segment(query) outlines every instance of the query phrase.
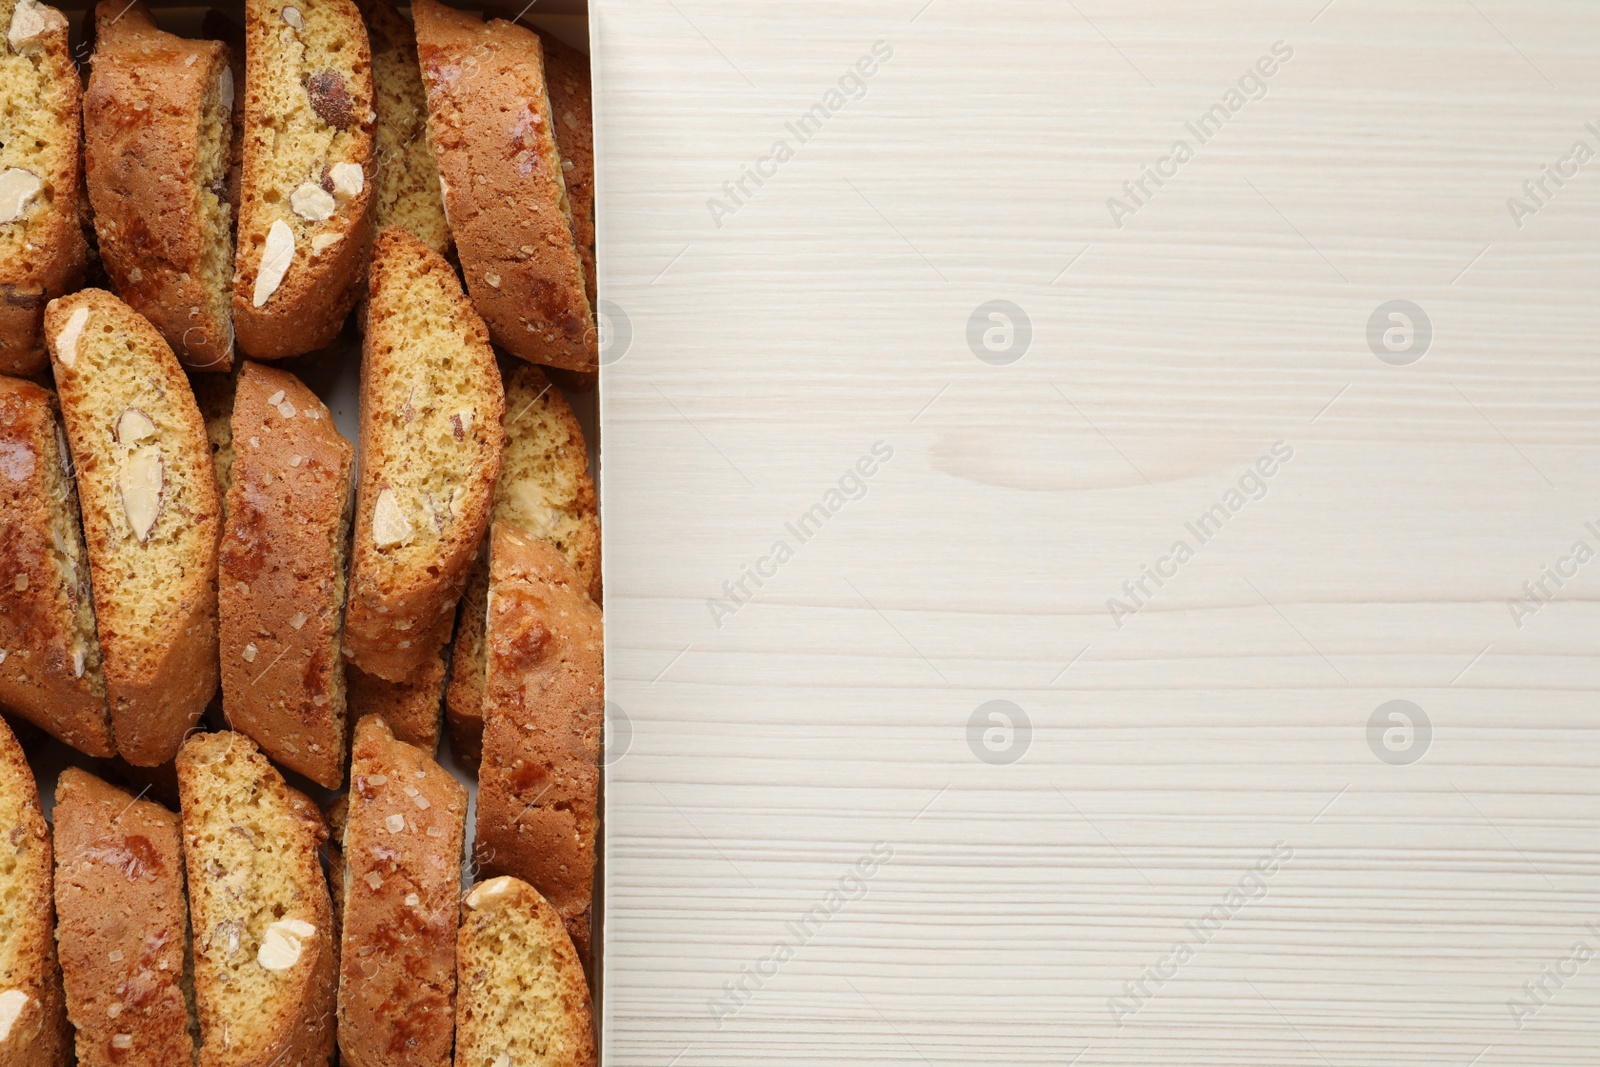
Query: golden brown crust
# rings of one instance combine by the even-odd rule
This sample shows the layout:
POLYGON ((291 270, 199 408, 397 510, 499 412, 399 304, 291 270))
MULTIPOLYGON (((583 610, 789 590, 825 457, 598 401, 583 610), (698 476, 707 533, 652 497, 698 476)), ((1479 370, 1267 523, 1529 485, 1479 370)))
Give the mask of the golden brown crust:
POLYGON ((70 53, 67 20, 57 9, 28 0, 0 0, 0 76, 17 87, 20 102, 0 116, 0 172, 15 167, 31 172, 44 186, 19 219, 0 225, 0 373, 22 376, 37 375, 49 362, 40 331, 46 303, 82 284, 88 251, 78 210, 81 193, 81 83, 70 53), (6 39, 20 8, 25 27, 33 30, 18 53, 6 39), (38 93, 36 104, 22 92, 24 83, 38 93))
POLYGON ((225 732, 196 734, 186 742, 176 758, 182 801, 184 845, 194 941, 195 994, 202 1036, 199 1067, 281 1067, 288 1064, 326 1064, 333 1053, 336 982, 331 902, 318 856, 328 830, 320 812, 309 799, 291 788, 245 735, 225 732), (269 924, 284 918, 308 922, 315 932, 304 938, 291 965, 273 970, 260 995, 245 1004, 230 999, 229 973, 235 983, 246 981, 242 968, 267 968, 260 962, 269 924), (270 846, 244 851, 249 866, 230 871, 218 860, 237 831, 223 822, 235 814, 255 820, 256 828, 240 827, 246 840, 264 832, 271 836, 270 846), (261 1022, 236 1017, 236 1013, 255 1013, 263 1006, 276 1013, 256 1039, 240 1039, 240 1034, 261 1022), (282 912, 269 906, 269 882, 278 887, 282 912), (226 792, 235 799, 217 799, 226 792))
POLYGON ((448 641, 455 605, 486 527, 503 445, 504 396, 487 334, 447 262, 403 228, 389 228, 374 242, 368 327, 363 344, 360 414, 360 474, 345 633, 346 656, 365 672, 394 682, 412 677, 448 641), (450 355, 419 351, 414 325, 423 321, 449 334, 450 355), (404 535, 394 538, 395 526, 374 521, 381 500, 404 525, 404 535), (452 413, 461 404, 464 424, 452 413))
POLYGON ((603 631, 601 613, 584 591, 579 578, 554 547, 497 522, 491 534, 483 754, 480 770, 475 854, 483 872, 518 876, 538 889, 562 917, 582 958, 588 959, 597 806, 599 742, 604 706, 603 631))
POLYGON ((568 201, 574 238, 583 266, 586 291, 592 309, 597 295, 596 257, 592 80, 589 58, 545 31, 538 31, 543 50, 547 88, 568 201))
POLYGON ((368 715, 379 715, 389 726, 399 740, 432 755, 437 749, 441 731, 441 707, 447 670, 443 653, 435 653, 416 674, 401 682, 392 682, 367 674, 352 664, 346 664, 350 721, 355 722, 368 715))
POLYGON ((57 862, 55 889, 61 959, 70 1020, 75 1028, 79 1067, 179 1067, 192 1059, 194 1047, 189 1010, 180 982, 183 973, 187 920, 178 816, 158 804, 134 796, 76 768, 67 768, 58 780, 54 813, 57 862))
POLYGON ((0 704, 89 755, 105 758, 116 754, 93 625, 89 576, 67 446, 58 421, 56 398, 46 389, 18 379, 0 378, 0 559, 6 560, 6 576, 0 589, 0 704))
POLYGON ((597 365, 597 336, 571 220, 556 142, 539 38, 530 30, 499 19, 487 23, 429 0, 416 0, 413 6, 421 66, 428 91, 430 133, 445 186, 445 206, 469 290, 496 343, 522 360, 588 371, 597 365))
POLYGON ((247 0, 244 146, 233 301, 234 326, 241 349, 256 359, 277 359, 309 352, 333 342, 361 293, 364 267, 371 236, 373 92, 369 41, 354 0, 247 0), (320 185, 333 196, 335 187, 327 168, 348 163, 365 172, 360 190, 351 195, 337 194, 334 214, 322 221, 310 221, 290 208, 292 194, 304 184, 320 185), (258 294, 257 280, 268 250, 268 234, 275 223, 283 223, 293 235, 292 259, 279 283, 258 294), (299 77, 301 87, 290 101, 274 105, 286 73, 299 77), (294 8, 303 29, 284 19, 285 8, 294 8), (314 245, 318 238, 337 239, 318 252, 314 245))
POLYGON ((380 717, 368 716, 360 720, 355 731, 348 814, 343 850, 347 862, 339 1008, 339 1036, 342 1061, 352 1067, 450 1067, 455 993, 455 954, 467 793, 461 785, 420 750, 397 740, 380 717))
POLYGON ((148 322, 108 292, 90 289, 53 301, 46 313, 45 327, 76 470, 110 710, 119 753, 132 764, 151 767, 170 760, 218 687, 216 559, 219 519, 214 468, 203 422, 188 382, 165 340, 148 322), (181 499, 165 502, 145 543, 130 530, 118 484, 117 413, 106 408, 106 398, 131 389, 162 427, 158 439, 165 468, 164 485, 183 486, 181 499), (166 602, 139 596, 131 586, 158 569, 166 602), (77 342, 69 364, 60 357, 65 341, 77 342))
POLYGON ((232 328, 228 317, 228 278, 224 266, 232 262, 231 211, 225 204, 225 189, 207 179, 202 141, 209 103, 224 140, 213 148, 214 181, 221 182, 231 124, 232 75, 225 45, 215 41, 188 40, 160 30, 143 0, 103 0, 97 10, 97 44, 83 105, 86 179, 102 261, 121 298, 163 332, 181 362, 195 370, 227 372, 233 364, 232 328))
POLYGON ((231 423, 234 457, 226 527, 219 556, 219 598, 223 708, 230 726, 254 739, 269 757, 327 787, 336 789, 343 781, 346 712, 340 648, 346 540, 354 463, 354 447, 337 431, 327 407, 291 373, 246 361, 238 379, 231 423))
POLYGON ((70 1059, 71 1039, 65 1008, 54 931, 53 872, 50 830, 43 817, 33 774, 11 729, 0 719, 0 808, 15 812, 16 822, 0 828, 0 851, 17 892, 0 921, 0 995, 9 1000, 20 994, 25 999, 16 1018, 0 1037, 0 1067, 66 1067, 70 1059))
POLYGON ((594 1067, 598 1063, 589 992, 579 954, 555 909, 531 886, 522 880, 504 876, 479 883, 464 897, 458 947, 457 1064, 527 1063, 531 1056, 546 1056, 565 1067, 594 1067))

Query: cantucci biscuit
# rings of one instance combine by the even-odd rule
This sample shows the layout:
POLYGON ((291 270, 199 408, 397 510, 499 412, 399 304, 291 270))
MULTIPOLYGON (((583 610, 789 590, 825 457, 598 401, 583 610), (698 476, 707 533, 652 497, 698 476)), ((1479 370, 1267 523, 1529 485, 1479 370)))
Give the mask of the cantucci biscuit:
POLYGON ((475 856, 485 874, 509 874, 533 884, 562 917, 582 958, 588 957, 598 799, 599 748, 604 706, 603 631, 600 609, 588 598, 579 578, 555 547, 498 522, 492 531, 486 641, 485 722, 476 816, 475 856))
POLYGON ((504 393, 487 334, 447 262, 403 228, 390 227, 375 239, 361 374, 360 474, 345 637, 347 658, 366 673, 397 683, 412 677, 448 640, 455 606, 486 527, 503 444, 504 393))
POLYGON ((589 993, 579 957, 555 909, 530 885, 513 877, 496 877, 475 885, 464 900, 457 953, 458 973, 456 1064, 477 1067, 528 1067, 550 1065, 593 1067, 597 1062, 589 993))
POLYGON ((102 261, 121 298, 160 329, 182 364, 194 370, 226 372, 234 363, 230 304, 233 268, 232 209, 225 196, 235 88, 226 46, 216 41, 188 40, 160 30, 143 0, 103 0, 96 10, 96 50, 83 105, 86 179, 102 261))
POLYGON ((0 376, 0 704, 92 757, 111 757, 115 752, 91 599, 89 564, 81 530, 70 453, 60 425, 55 395, 29 382, 0 376))
POLYGON ((0 98, 8 103, 0 112, 0 373, 31 377, 45 368, 48 358, 41 334, 41 324, 47 302, 81 285, 89 251, 78 212, 81 190, 81 83, 69 49, 67 19, 55 8, 30 0, 0 0, 0 26, 5 32, 0 45, 0 98))
POLYGON ((354 0, 246 0, 246 69, 243 160, 233 298, 234 326, 240 348, 256 359, 276 359, 308 352, 332 342, 361 293, 362 272, 371 233, 373 86, 369 41, 354 0))
POLYGON ((196 734, 186 742, 177 757, 185 857, 193 934, 194 989, 202 1039, 199 1067, 266 1067, 270 1065, 325 1065, 334 1051, 336 975, 331 901, 318 853, 328 831, 320 813, 310 800, 287 786, 278 772, 244 734, 225 732, 196 734))
POLYGON ((41 812, 36 784, 21 748, 6 722, 0 719, 0 900, 6 905, 0 909, 0 1067, 66 1067, 71 1057, 71 1037, 65 1010, 54 929, 53 868, 50 830, 41 812))
POLYGON ((90 289, 51 302, 45 320, 65 424, 73 455, 93 586, 94 605, 110 710, 119 754, 133 765, 154 766, 170 760, 218 687, 216 559, 219 511, 214 467, 203 421, 188 382, 166 342, 150 323, 107 292, 90 289))
POLYGON ((499 19, 488 23, 430 0, 417 0, 413 5, 421 67, 428 92, 429 132, 444 183, 444 204, 469 290, 496 343, 521 359, 581 371, 597 366, 597 338, 552 122, 540 40, 533 31, 499 19))
POLYGON ((352 750, 351 783, 343 842, 344 898, 338 1014, 341 1059, 349 1067, 450 1067, 455 997, 455 960, 467 791, 423 751, 398 740, 379 716, 366 716, 356 726, 352 750))
POLYGON ((188 923, 178 816, 153 801, 137 798, 77 768, 67 768, 57 782, 54 809, 58 935, 69 1017, 74 1028, 79 1067, 179 1067, 192 1061, 195 1044, 191 1014, 183 986, 188 923))
POLYGON ((346 746, 346 693, 340 652, 354 457, 352 445, 336 430, 327 407, 291 373, 246 361, 239 375, 232 414, 233 464, 218 574, 223 711, 231 727, 248 735, 275 761, 331 789, 343 781, 346 746))

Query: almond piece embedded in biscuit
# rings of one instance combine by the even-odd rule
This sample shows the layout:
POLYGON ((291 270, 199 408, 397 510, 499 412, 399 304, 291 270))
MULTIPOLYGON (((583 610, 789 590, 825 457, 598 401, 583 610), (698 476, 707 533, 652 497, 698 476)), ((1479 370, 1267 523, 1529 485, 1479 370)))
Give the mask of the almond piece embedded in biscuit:
POLYGON ((278 288, 294 258, 295 242, 293 233, 288 223, 280 219, 273 222, 267 236, 253 294, 253 306, 258 308, 264 305, 278 288))
POLYGON ((292 6, 287 6, 283 8, 281 15, 284 21, 298 31, 303 30, 305 25, 301 12, 296 8, 292 6))
POLYGON ((315 183, 306 182, 294 190, 290 197, 290 204, 295 213, 308 220, 317 222, 324 221, 332 216, 336 209, 336 204, 332 195, 315 183))
POLYGON ((157 444, 135 446, 124 461, 118 476, 118 483, 123 509, 130 526, 140 543, 146 542, 161 513, 163 500, 163 474, 161 449, 157 444))
POLYGON ((329 178, 333 194, 347 199, 359 195, 364 186, 364 171, 358 163, 342 162, 333 165, 329 170, 329 178))
POLYGON ((136 408, 129 407, 123 411, 118 420, 116 431, 116 439, 119 444, 130 447, 156 434, 156 427, 152 420, 142 411, 136 408))
POLYGON ((235 100, 235 87, 233 74, 230 67, 224 66, 221 70, 219 78, 219 101, 223 109, 231 111, 235 100))
POLYGON ((0 173, 0 224, 10 223, 22 218, 31 203, 42 187, 40 179, 28 170, 11 166, 0 173))
POLYGON ((9 989, 0 994, 0 1043, 7 1040, 13 1027, 30 1000, 26 993, 18 989, 9 989))
POLYGON ((300 919, 277 920, 268 926, 256 960, 265 969, 271 971, 287 970, 297 963, 302 953, 303 941, 315 935, 317 927, 300 919))
POLYGON ((347 87, 341 75, 332 70, 323 70, 312 73, 306 80, 305 87, 313 111, 328 125, 340 130, 348 127, 352 121, 352 101, 347 87))
POLYGON ((18 0, 7 35, 8 42, 13 51, 22 54, 36 50, 44 33, 55 26, 58 20, 64 27, 65 19, 54 11, 43 8, 34 0, 18 0))
POLYGON ((412 524, 401 509, 393 491, 385 488, 379 495, 374 507, 372 523, 372 531, 375 544, 380 548, 408 541, 413 534, 412 524))
POLYGON ((504 898, 511 893, 515 880, 507 875, 487 880, 474 887, 466 899, 467 906, 473 910, 486 911, 495 910, 504 902, 504 898))
POLYGON ((78 356, 83 332, 89 317, 89 308, 80 306, 72 312, 66 324, 56 337, 55 342, 57 357, 65 367, 72 368, 78 356))

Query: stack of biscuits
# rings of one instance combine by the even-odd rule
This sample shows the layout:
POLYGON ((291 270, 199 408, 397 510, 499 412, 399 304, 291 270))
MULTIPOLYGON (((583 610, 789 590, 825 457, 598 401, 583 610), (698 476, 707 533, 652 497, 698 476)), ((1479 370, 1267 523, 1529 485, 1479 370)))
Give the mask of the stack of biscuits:
POLYGON ((36 0, 0 0, 0 712, 0 1064, 429 1067, 597 1063, 588 979, 604 694, 599 513, 586 440, 563 389, 593 389, 598 377, 592 111, 587 57, 541 30, 420 0, 243 0, 243 13, 213 11, 186 36, 140 0, 105 0, 83 20, 86 40, 75 48, 67 15, 36 0), (359 432, 348 439, 317 389, 321 368, 360 348, 359 432), (35 780, 47 748, 59 777, 35 780))

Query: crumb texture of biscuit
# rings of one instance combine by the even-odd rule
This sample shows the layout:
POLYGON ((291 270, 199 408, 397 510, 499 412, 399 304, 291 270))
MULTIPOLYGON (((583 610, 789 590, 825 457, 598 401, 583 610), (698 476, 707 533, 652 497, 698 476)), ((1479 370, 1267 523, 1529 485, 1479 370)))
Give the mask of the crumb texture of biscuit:
POLYGON ((148 322, 108 292, 90 289, 53 301, 45 315, 56 380, 76 473, 109 705, 119 754, 133 765, 155 766, 169 760, 218 687, 216 556, 220 515, 215 472, 203 422, 188 381, 164 339, 148 322))
POLYGON ((66 1067, 71 1058, 71 1038, 63 996, 54 927, 52 836, 40 808, 36 783, 16 737, 4 721, 0 719, 0 1067, 66 1067))
POLYGON ((337 788, 343 780, 346 745, 346 692, 340 652, 354 457, 354 447, 335 429, 330 412, 302 382, 289 372, 246 361, 239 375, 232 416, 234 460, 219 561, 219 603, 223 711, 231 727, 251 737, 270 758, 328 788, 337 788))
POLYGON ((413 5, 420 61, 428 94, 429 130, 444 184, 444 204, 467 286, 496 343, 520 359, 581 371, 597 367, 597 336, 556 141, 540 41, 533 31, 499 19, 488 23, 430 0, 417 0, 413 5))
POLYGON ((206 38, 222 42, 227 46, 229 63, 233 78, 234 98, 231 114, 232 133, 229 140, 229 150, 224 180, 225 196, 237 219, 242 171, 244 95, 242 90, 245 84, 245 37, 243 27, 226 12, 217 8, 209 8, 202 17, 202 33, 206 38))
POLYGON ((271 1065, 326 1065, 333 1051, 336 974, 330 897, 318 856, 327 828, 317 807, 290 787, 244 734, 225 732, 196 734, 185 743, 177 758, 193 940, 195 994, 202 1040, 198 1067, 267 1067, 271 1065))
POLYGON ((187 921, 179 817, 153 801, 139 799, 81 770, 68 767, 56 784, 55 828, 58 935, 69 1017, 74 1028, 79 1067, 179 1067, 193 1060, 195 1044, 190 1000, 185 990, 187 921))
POLYGON ((233 264, 232 209, 225 195, 235 87, 225 44, 185 39, 160 30, 143 0, 103 0, 96 10, 96 53, 83 103, 86 179, 101 259, 121 298, 160 329, 182 364, 197 371, 227 372, 233 364, 231 301, 233 264))
POLYGON ((437 163, 428 136, 426 94, 418 61, 414 30, 390 0, 357 0, 367 24, 372 47, 376 118, 374 152, 376 176, 374 226, 377 231, 392 225, 406 228, 433 250, 443 253, 450 247, 450 236, 444 210, 437 163))
POLYGON ((0 704, 79 750, 98 758, 116 755, 92 605, 89 564, 81 528, 69 450, 59 420, 56 397, 46 389, 18 379, 0 377, 0 560, 5 561, 0 575, 0 704))
POLYGON ((373 127, 376 119, 369 38, 353 0, 246 0, 246 72, 241 190, 233 298, 234 324, 240 348, 257 359, 274 359, 301 354, 331 343, 361 293, 364 263, 371 233, 373 127))
POLYGON ((356 724, 347 815, 343 843, 345 893, 338 1014, 342 1062, 350 1067, 450 1067, 456 979, 456 946, 467 797, 464 787, 422 751, 397 739, 380 716, 367 716, 356 724))
POLYGON ((441 733, 441 710, 448 667, 442 651, 429 658, 417 672, 402 682, 392 682, 367 674, 352 664, 346 664, 349 717, 353 723, 368 715, 380 715, 398 739, 431 755, 436 751, 441 733))
POLYGON ((81 190, 81 82, 70 52, 67 18, 57 9, 31 0, 0 0, 0 99, 6 103, 0 110, 0 373, 31 377, 47 367, 48 359, 41 335, 41 322, 47 302, 81 285, 89 252, 78 210, 81 190))
POLYGON ((582 958, 588 959, 599 777, 599 747, 604 711, 603 629, 600 609, 587 596, 579 578, 554 546, 497 522, 491 536, 486 642, 485 723, 477 808, 475 857, 485 873, 517 876, 537 888, 561 916, 582 958))
POLYGON ((529 884, 513 877, 500 876, 477 884, 464 900, 458 949, 457 1066, 468 1067, 594 1067, 597 1063, 590 998, 580 959, 555 909, 529 884))
MULTIPOLYGON (((567 401, 539 368, 525 364, 514 367, 506 378, 505 448, 491 521, 508 523, 555 545, 580 576, 591 599, 599 602, 601 590, 600 538, 595 487, 588 468, 588 453, 582 430, 567 401)), ((454 750, 469 767, 477 764, 481 754, 484 659, 484 607, 488 584, 487 552, 483 552, 474 565, 458 611, 447 711, 454 750)))
POLYGON ((391 226, 375 240, 371 272, 371 290, 361 372, 360 474, 345 638, 347 658, 366 673, 397 683, 414 675, 448 640, 455 606, 487 524, 504 441, 502 383, 486 331, 447 262, 406 230, 391 226))

